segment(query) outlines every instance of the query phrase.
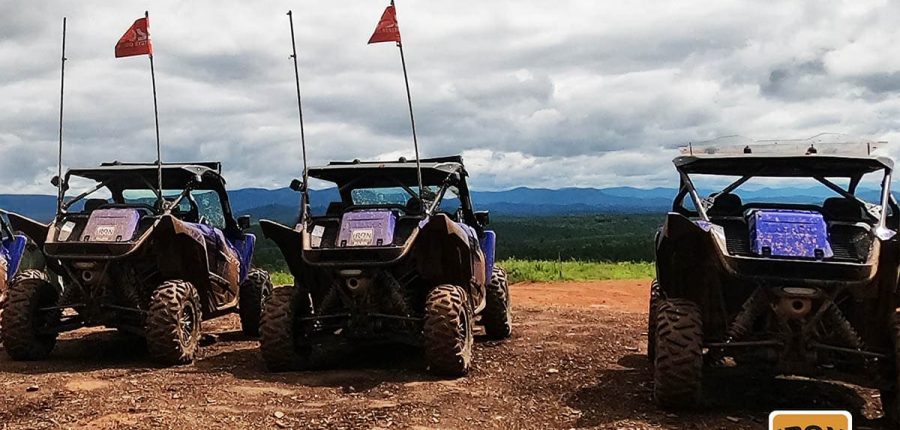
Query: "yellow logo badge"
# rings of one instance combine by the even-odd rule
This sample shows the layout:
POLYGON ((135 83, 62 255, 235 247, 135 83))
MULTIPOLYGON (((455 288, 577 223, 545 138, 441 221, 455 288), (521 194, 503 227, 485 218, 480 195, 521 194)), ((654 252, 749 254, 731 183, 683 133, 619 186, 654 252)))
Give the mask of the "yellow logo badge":
POLYGON ((773 411, 769 417, 769 430, 852 430, 852 417, 850 413, 845 411, 773 411))

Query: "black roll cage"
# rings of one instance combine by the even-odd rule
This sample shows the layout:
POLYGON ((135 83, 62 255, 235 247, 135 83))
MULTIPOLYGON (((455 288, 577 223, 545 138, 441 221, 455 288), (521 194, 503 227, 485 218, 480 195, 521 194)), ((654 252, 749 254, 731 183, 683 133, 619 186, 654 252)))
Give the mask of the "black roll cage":
MULTIPOLYGON (((441 182, 438 191, 434 194, 434 198, 427 207, 423 205, 423 215, 432 216, 438 208, 448 190, 455 191, 460 202, 460 214, 464 223, 479 229, 483 228, 476 220, 475 213, 468 186, 464 178, 465 173, 460 169, 447 174, 441 182)), ((351 202, 350 192, 354 189, 353 186, 366 179, 371 179, 374 174, 365 174, 351 180, 338 188, 342 201, 351 202)), ((391 177, 387 172, 378 174, 378 177, 388 179, 409 193, 411 198, 422 199, 419 195, 413 191, 411 187, 398 179, 391 177)), ((298 223, 308 218, 310 208, 307 199, 308 193, 301 193, 301 206, 298 223)), ((433 184, 424 184, 425 187, 434 186, 433 184)))
MULTIPOLYGON (((877 220, 876 227, 886 227, 888 211, 883 209, 892 205, 897 206, 890 191, 892 172, 891 168, 883 167, 884 175, 881 182, 881 200, 879 204, 875 204, 864 201, 855 194, 864 174, 862 173, 844 176, 850 180, 847 189, 842 188, 824 176, 813 175, 809 176, 839 195, 855 202, 865 209, 873 218, 877 220)), ((731 193, 752 178, 757 176, 752 174, 744 175, 731 183, 720 191, 713 193, 708 198, 701 198, 689 174, 679 167, 678 171, 680 178, 679 191, 674 200, 672 210, 682 214, 692 214, 693 212, 684 207, 684 199, 689 196, 696 209, 697 216, 704 221, 710 221, 707 211, 714 203, 718 196, 731 193)), ((765 175, 768 177, 779 177, 777 176, 765 175)), ((785 178, 798 176, 792 175, 785 178)))
MULTIPOLYGON (((229 200, 222 181, 205 172, 186 182, 178 196, 175 200, 164 205, 159 204, 159 202, 166 201, 160 190, 140 174, 123 171, 108 179, 99 182, 93 187, 64 203, 60 208, 57 218, 66 214, 71 206, 103 188, 108 188, 114 202, 124 203, 124 187, 116 185, 126 179, 139 179, 141 183, 145 184, 146 188, 129 187, 128 189, 145 189, 153 192, 157 200, 157 204, 152 207, 154 216, 169 215, 185 198, 195 207, 196 203, 190 193, 195 190, 206 190, 215 192, 219 198, 226 226, 225 230, 229 232, 240 231, 232 211, 229 200), (202 181, 207 175, 211 181, 202 181)), ((68 184, 69 180, 72 175, 71 171, 66 174, 64 183, 68 184)), ((65 197, 65 188, 62 196, 65 197)))

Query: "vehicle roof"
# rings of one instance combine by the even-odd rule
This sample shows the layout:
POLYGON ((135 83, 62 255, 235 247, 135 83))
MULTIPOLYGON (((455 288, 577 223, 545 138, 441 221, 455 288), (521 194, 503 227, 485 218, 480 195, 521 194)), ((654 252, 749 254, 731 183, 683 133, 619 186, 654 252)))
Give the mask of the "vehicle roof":
POLYGON ((737 176, 800 177, 854 177, 881 170, 893 170, 893 159, 882 156, 848 156, 826 155, 764 155, 744 154, 740 155, 724 154, 696 154, 676 157, 673 162, 677 169, 686 173, 737 176))
MULTIPOLYGON (((87 168, 75 168, 68 171, 67 176, 76 176, 101 182, 116 178, 116 188, 127 189, 148 189, 147 183, 151 184, 154 189, 158 182, 157 163, 125 163, 116 161, 109 163, 102 163, 99 167, 87 168)), ((221 174, 221 162, 194 162, 192 163, 163 163, 162 176, 164 189, 182 189, 199 175, 203 180, 197 188, 210 189, 224 187, 225 181, 221 174)))
MULTIPOLYGON (((309 168, 308 175, 313 178, 332 182, 341 187, 360 178, 368 177, 372 180, 362 183, 369 186, 377 186, 382 185, 395 186, 390 179, 397 180, 406 185, 413 185, 418 183, 415 160, 400 159, 392 161, 364 161, 356 160, 349 162, 332 162, 327 165, 309 168)), ((464 178, 466 173, 461 156, 452 156, 439 158, 421 159, 422 178, 424 185, 440 185, 448 175, 458 171, 464 178)))

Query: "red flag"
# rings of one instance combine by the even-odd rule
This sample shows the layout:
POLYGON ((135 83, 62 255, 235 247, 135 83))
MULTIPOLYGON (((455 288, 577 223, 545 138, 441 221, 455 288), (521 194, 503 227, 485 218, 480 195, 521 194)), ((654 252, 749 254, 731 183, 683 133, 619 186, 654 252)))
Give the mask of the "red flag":
POLYGON ((136 20, 124 35, 120 39, 115 47, 115 58, 141 55, 152 55, 152 46, 149 33, 149 17, 145 17, 136 20))
POLYGON ((401 38, 398 23, 396 17, 396 12, 393 4, 386 8, 373 34, 368 42, 370 44, 384 42, 401 42, 401 38))

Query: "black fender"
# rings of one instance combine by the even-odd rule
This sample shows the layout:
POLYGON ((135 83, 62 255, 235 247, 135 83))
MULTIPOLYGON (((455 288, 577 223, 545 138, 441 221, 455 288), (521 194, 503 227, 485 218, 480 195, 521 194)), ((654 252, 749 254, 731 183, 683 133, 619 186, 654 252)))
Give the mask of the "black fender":
POLYGON ((481 249, 472 247, 467 232, 445 214, 438 214, 431 217, 428 223, 423 227, 415 245, 415 254, 419 273, 434 285, 447 284, 457 285, 466 290, 473 309, 479 312, 485 305, 485 286, 487 279, 485 255, 481 249))
POLYGON ((262 219, 259 223, 263 233, 264 237, 273 241, 279 248, 286 262, 291 273, 295 279, 300 279, 303 265, 302 252, 302 232, 292 228, 273 221, 262 219))
POLYGON ((44 224, 16 213, 10 212, 2 211, 3 214, 7 215, 13 231, 20 232, 26 236, 41 249, 47 240, 50 224, 44 224))
POLYGON ((161 275, 165 279, 180 279, 191 282, 199 291, 204 307, 204 311, 208 312, 219 307, 219 303, 213 304, 208 293, 210 288, 210 283, 207 251, 205 241, 201 233, 183 222, 170 215, 164 215, 160 219, 145 243, 139 246, 146 246, 152 243, 156 248, 156 255, 161 275))

